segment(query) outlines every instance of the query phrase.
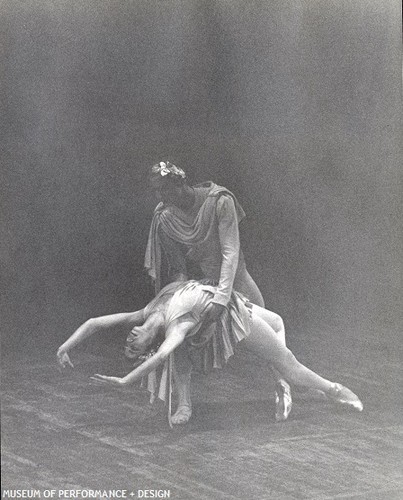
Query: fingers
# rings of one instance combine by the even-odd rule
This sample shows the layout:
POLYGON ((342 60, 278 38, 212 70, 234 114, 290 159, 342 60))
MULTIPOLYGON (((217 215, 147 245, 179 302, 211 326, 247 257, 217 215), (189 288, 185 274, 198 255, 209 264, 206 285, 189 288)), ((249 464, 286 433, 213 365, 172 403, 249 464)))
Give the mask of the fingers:
POLYGON ((111 385, 122 385, 122 379, 117 377, 108 376, 99 374, 95 374, 95 375, 90 377, 90 379, 98 383, 106 384, 111 385))
POLYGON ((110 381, 100 378, 94 377, 96 376, 91 376, 90 379, 90 383, 95 383, 95 385, 103 385, 101 386, 109 385, 107 386, 114 385, 110 381))
POLYGON ((99 374, 96 374, 92 376, 89 378, 96 380, 106 380, 110 378, 111 378, 111 377, 99 374))
POLYGON ((96 384, 105 385, 110 385, 110 382, 101 378, 99 378, 95 376, 91 376, 90 379, 91 382, 95 382, 96 384))
POLYGON ((203 313, 203 320, 206 321, 210 321, 214 313, 214 308, 213 303, 210 302, 206 307, 203 313))
POLYGON ((71 366, 69 367, 74 368, 74 366, 69 357, 67 353, 63 353, 61 354, 57 354, 57 358, 59 366, 59 372, 61 368, 62 369, 65 369, 67 365, 68 366, 71 366))

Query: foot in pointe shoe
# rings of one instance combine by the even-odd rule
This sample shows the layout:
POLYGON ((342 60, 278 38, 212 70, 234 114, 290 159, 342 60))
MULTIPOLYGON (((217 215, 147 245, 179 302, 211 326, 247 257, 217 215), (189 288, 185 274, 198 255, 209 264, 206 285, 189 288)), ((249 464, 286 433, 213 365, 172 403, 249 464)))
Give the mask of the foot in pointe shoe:
POLYGON ((332 387, 326 392, 326 396, 331 400, 340 404, 348 406, 356 410, 361 412, 363 409, 363 405, 358 396, 354 394, 351 390, 344 386, 335 382, 332 387))
POLYGON ((172 415, 171 421, 173 425, 178 425, 187 423, 190 419, 192 414, 192 407, 187 405, 182 405, 177 408, 177 410, 174 415, 172 415))
POLYGON ((292 408, 292 400, 290 387, 288 383, 284 381, 276 383, 275 398, 275 421, 279 422, 287 420, 292 408))

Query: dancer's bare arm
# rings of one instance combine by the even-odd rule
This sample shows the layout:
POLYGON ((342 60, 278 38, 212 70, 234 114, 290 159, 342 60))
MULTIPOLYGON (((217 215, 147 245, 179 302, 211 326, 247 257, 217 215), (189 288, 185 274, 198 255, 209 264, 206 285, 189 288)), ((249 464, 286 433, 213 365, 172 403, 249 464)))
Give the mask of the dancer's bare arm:
POLYGON ((166 360, 169 356, 184 340, 187 334, 195 325, 194 321, 190 320, 182 321, 174 321, 168 328, 165 341, 161 345, 156 354, 147 360, 138 367, 124 377, 116 377, 97 374, 90 378, 94 380, 114 385, 128 385, 133 383, 145 376, 154 370, 166 360))
POLYGON ((144 308, 143 310, 127 313, 120 313, 89 319, 78 328, 59 348, 57 352, 57 357, 59 365, 63 368, 68 365, 74 367, 69 357, 68 352, 74 347, 81 343, 85 339, 98 332, 116 327, 121 327, 129 330, 137 325, 141 325, 144 321, 144 308))

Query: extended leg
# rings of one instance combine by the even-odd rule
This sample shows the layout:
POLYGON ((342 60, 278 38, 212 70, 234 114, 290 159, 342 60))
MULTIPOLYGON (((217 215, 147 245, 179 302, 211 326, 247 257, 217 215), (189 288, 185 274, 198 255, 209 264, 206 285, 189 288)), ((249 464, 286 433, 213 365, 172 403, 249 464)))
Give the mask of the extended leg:
POLYGON ((251 335, 242 342, 246 348, 254 352, 275 366, 283 376, 293 384, 304 386, 324 392, 330 398, 337 402, 351 406, 360 411, 362 410, 362 404, 356 395, 339 384, 335 384, 317 374, 298 361, 292 353, 277 336, 273 329, 264 319, 265 314, 261 308, 257 307, 253 309, 253 318, 251 324, 251 335))

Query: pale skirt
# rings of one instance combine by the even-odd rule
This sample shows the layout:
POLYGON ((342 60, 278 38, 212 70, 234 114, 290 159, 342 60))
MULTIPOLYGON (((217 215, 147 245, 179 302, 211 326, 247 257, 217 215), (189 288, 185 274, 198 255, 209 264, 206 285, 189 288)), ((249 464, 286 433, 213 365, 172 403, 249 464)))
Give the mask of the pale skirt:
MULTIPOLYGON (((181 285, 172 297, 165 316, 165 323, 166 331, 172 322, 191 318, 195 323, 194 329, 189 332, 185 340, 185 345, 193 365, 196 370, 206 373, 215 368, 223 368, 229 359, 235 352, 236 345, 250 334, 250 322, 252 305, 246 297, 236 291, 232 292, 230 301, 226 309, 218 321, 206 328, 202 326, 204 312, 214 295, 216 289, 206 280, 200 281, 189 281, 181 285)), ((156 396, 169 403, 169 421, 171 416, 172 374, 174 362, 174 355, 173 353, 165 363, 161 370, 154 372, 148 376, 147 388, 151 393, 151 402, 156 396)))

